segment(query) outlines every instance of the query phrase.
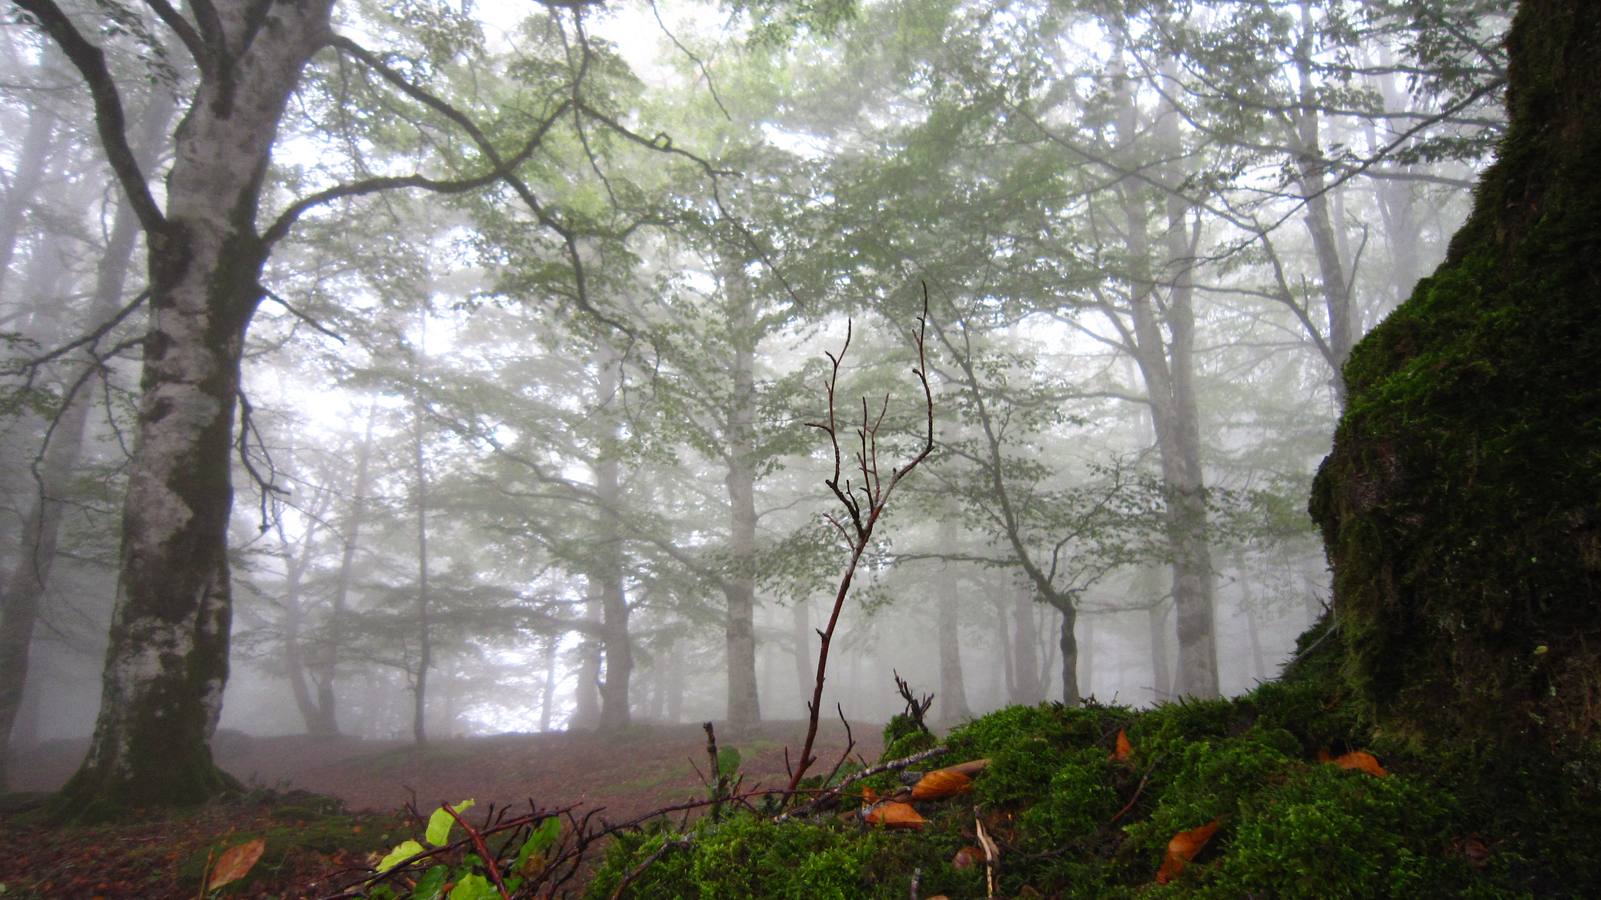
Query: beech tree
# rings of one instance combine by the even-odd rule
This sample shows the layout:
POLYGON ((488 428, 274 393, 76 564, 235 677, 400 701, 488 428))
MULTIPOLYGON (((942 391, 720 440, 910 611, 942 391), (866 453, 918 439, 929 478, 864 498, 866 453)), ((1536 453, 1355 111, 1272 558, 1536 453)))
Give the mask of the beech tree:
POLYGON ((586 306, 581 227, 546 205, 516 170, 543 148, 556 123, 587 121, 645 146, 655 146, 594 106, 582 89, 592 52, 581 20, 587 3, 550 3, 544 11, 551 28, 572 39, 571 50, 540 71, 556 85, 531 109, 514 108, 514 120, 489 128, 413 81, 408 73, 429 70, 391 62, 333 28, 333 0, 194 0, 182 11, 165 0, 105 4, 85 13, 53 0, 12 1, 79 73, 93 99, 99 141, 146 239, 149 313, 134 448, 123 515, 120 572, 103 680, 102 703, 87 758, 57 800, 64 814, 96 816, 125 805, 165 805, 197 802, 223 789, 230 779, 213 764, 208 741, 217 724, 226 677, 232 601, 225 536, 233 497, 229 460, 234 441, 244 337, 267 291, 262 276, 271 255, 304 215, 328 204, 399 188, 461 193, 495 183, 506 184, 539 226, 555 234, 579 305, 586 306), (362 177, 325 185, 282 205, 270 220, 262 214, 270 164, 287 107, 308 67, 322 53, 385 84, 413 107, 407 124, 468 145, 455 162, 469 173, 455 178, 439 170, 362 177), (169 32, 194 64, 196 78, 178 85, 183 121, 174 133, 164 192, 151 190, 150 172, 131 148, 123 98, 128 88, 107 65, 101 32, 146 37, 169 32), (490 139, 491 133, 513 135, 505 149, 490 139))

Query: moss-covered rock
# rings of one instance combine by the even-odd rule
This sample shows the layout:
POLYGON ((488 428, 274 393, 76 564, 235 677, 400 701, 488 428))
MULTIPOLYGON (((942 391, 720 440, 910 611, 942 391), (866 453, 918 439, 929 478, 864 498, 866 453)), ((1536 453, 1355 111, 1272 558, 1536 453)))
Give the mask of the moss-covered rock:
POLYGON ((1587 738, 1601 719, 1601 573, 1601 284, 1595 263, 1601 252, 1601 5, 1573 0, 1529 0, 1522 5, 1510 35, 1509 128, 1496 163, 1482 179, 1471 218, 1454 239, 1444 264, 1356 348, 1345 369, 1350 404, 1315 485, 1311 508, 1323 531, 1335 577, 1335 613, 1346 647, 1343 674, 1381 728, 1418 740, 1469 740, 1547 746, 1569 755, 1587 754, 1587 738))

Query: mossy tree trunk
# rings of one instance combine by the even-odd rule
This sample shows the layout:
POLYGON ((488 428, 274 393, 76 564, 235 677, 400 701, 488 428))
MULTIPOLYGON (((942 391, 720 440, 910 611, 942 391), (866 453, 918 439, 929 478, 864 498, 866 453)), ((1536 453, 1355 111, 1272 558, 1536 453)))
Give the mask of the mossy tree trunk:
POLYGON ((1601 518, 1601 202, 1601 5, 1589 0, 1526 0, 1509 34, 1509 128, 1496 163, 1483 176, 1472 215, 1453 240, 1445 262, 1416 288, 1410 299, 1355 348, 1345 371, 1350 403, 1315 485, 1311 511, 1322 527, 1334 573, 1334 609, 1347 649, 1346 673, 1382 727, 1419 738, 1575 749, 1601 720, 1601 518))

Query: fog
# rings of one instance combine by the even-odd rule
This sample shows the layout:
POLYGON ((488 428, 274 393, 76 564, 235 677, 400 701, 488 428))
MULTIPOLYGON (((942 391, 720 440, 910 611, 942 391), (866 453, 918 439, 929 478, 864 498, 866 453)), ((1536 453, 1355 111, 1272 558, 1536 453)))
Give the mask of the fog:
MULTIPOLYGON (((481 127, 509 159, 544 120, 545 139, 518 164, 501 166, 452 119, 331 49, 315 56, 282 116, 260 199, 263 224, 330 187, 376 178, 466 179, 500 166, 471 190, 378 189, 322 197, 271 248, 243 346, 240 403, 233 420, 229 673, 218 727, 255 734, 334 733, 384 739, 807 718, 821 644, 849 558, 850 512, 831 488, 830 358, 843 356, 833 394, 844 497, 864 499, 916 455, 927 414, 918 369, 930 383, 934 452, 897 485, 837 614, 821 714, 879 724, 904 708, 894 676, 935 697, 932 716, 946 725, 1008 704, 1059 701, 1134 705, 1239 693, 1276 674, 1330 596, 1322 543, 1304 508, 1345 396, 1339 371, 1355 345, 1443 256, 1501 128, 1499 6, 1445 2, 1439 22, 1414 19, 1393 3, 1199 3, 1188 18, 1065 5, 866 2, 840 21, 809 6, 662 3, 577 14, 556 3, 483 18, 469 3, 337 9, 340 27, 481 127)), ((106 157, 80 73, 27 22, 0 28, 0 371, 0 562, 6 582, 0 718, 14 750, 94 730, 125 547, 124 505, 141 438, 142 355, 150 352, 144 239, 106 157)), ((63 5, 105 48, 127 112, 126 138, 160 203, 194 75, 143 10, 150 34, 110 27, 97 6, 63 5)))

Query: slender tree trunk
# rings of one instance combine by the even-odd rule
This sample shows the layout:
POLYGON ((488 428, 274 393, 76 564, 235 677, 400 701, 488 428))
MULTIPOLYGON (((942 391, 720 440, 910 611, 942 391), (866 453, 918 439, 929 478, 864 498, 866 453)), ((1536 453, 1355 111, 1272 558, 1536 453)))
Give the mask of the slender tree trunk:
POLYGON ((604 678, 600 685, 601 705, 599 728, 603 731, 614 732, 626 728, 631 722, 629 688, 633 664, 631 642, 628 629, 629 611, 625 595, 622 550, 616 518, 620 513, 621 493, 619 483, 619 467, 616 458, 606 458, 595 464, 596 488, 602 507, 600 511, 602 531, 596 548, 602 563, 599 574, 603 629, 602 640, 605 658, 604 678))
POLYGON ((666 683, 666 719, 669 724, 675 724, 681 721, 683 716, 684 679, 683 662, 681 654, 677 652, 669 652, 666 656, 667 660, 666 683))
POLYGON ((1096 663, 1096 640, 1093 616, 1084 616, 1083 621, 1083 639, 1078 641, 1079 657, 1075 670, 1078 674, 1078 686, 1081 696, 1093 696, 1094 667, 1096 663))
POLYGON ((727 607, 725 627, 727 676, 727 718, 734 724, 750 724, 761 720, 756 669, 756 643, 754 625, 755 589, 754 553, 757 518, 754 499, 756 447, 754 430, 756 397, 754 383, 755 327, 753 301, 744 272, 733 262, 726 266, 723 280, 731 331, 735 336, 736 349, 732 363, 732 395, 725 434, 728 467, 725 480, 730 502, 730 553, 734 568, 722 581, 727 607))
POLYGON ((339 656, 343 646, 349 592, 355 566, 355 559, 366 514, 367 499, 370 491, 370 462, 373 445, 373 433, 378 408, 375 401, 369 404, 363 439, 357 453, 350 505, 347 512, 342 535, 340 564, 336 575, 325 638, 318 647, 314 664, 311 669, 317 692, 315 721, 307 723, 309 732, 314 735, 329 736, 339 734, 336 686, 339 656))
POLYGON ((1002 658, 1001 672, 1002 676, 998 681, 1003 689, 1001 698, 996 706, 1014 702, 1017 695, 1016 666, 1012 653, 1006 605, 1004 599, 996 598, 993 604, 994 612, 995 640, 1002 658))
POLYGON ((791 647, 794 660, 798 703, 804 703, 811 693, 814 683, 814 673, 815 658, 812 646, 812 637, 815 633, 810 621, 810 603, 804 598, 798 598, 791 607, 791 647))
MULTIPOLYGON (((940 578, 935 586, 938 618, 937 622, 940 668, 938 699, 941 722, 953 723, 970 718, 972 714, 967 702, 960 646, 960 596, 951 564, 944 562, 940 578)), ((956 541, 954 524, 948 521, 942 525, 940 541, 943 547, 950 547, 956 541)))
POLYGON ((546 660, 545 676, 542 693, 539 732, 544 733, 550 731, 553 717, 555 692, 557 685, 557 660, 561 635, 550 635, 546 640, 546 660))
POLYGON ((601 702, 598 687, 600 679, 603 645, 595 635, 603 626, 603 587, 598 577, 588 577, 586 585, 585 618, 597 624, 596 632, 583 632, 579 650, 579 663, 576 674, 574 714, 569 721, 569 730, 592 730, 599 727, 601 719, 601 702))
POLYGON ((1071 707, 1082 703, 1082 694, 1078 678, 1079 658, 1079 647, 1076 635, 1077 611, 1070 599, 1065 599, 1052 604, 1061 617, 1059 624, 1058 646, 1061 656, 1061 677, 1063 692, 1063 702, 1071 707))
MULTIPOLYGON (((1128 334, 1130 347, 1145 383, 1157 443, 1166 507, 1166 530, 1170 550, 1179 650, 1178 680, 1181 692, 1202 698, 1219 695, 1213 616, 1214 601, 1204 480, 1200 457, 1199 414, 1194 384, 1194 329, 1192 263, 1200 230, 1186 227, 1187 208, 1176 192, 1166 196, 1166 265, 1172 270, 1161 280, 1169 284, 1165 307, 1159 307, 1151 264, 1153 252, 1148 232, 1147 207, 1140 199, 1140 186, 1124 182, 1120 191, 1131 264, 1129 310, 1132 328, 1118 321, 1116 326, 1128 334)), ((1164 102, 1154 124, 1156 142, 1164 159, 1178 159, 1182 153, 1176 112, 1164 102)), ((1118 132, 1126 144, 1139 132, 1139 111, 1125 85, 1118 132)), ((1182 173, 1165 163, 1163 174, 1177 184, 1182 173)))
MULTIPOLYGON (((424 423, 419 385, 415 388, 413 400, 413 473, 416 509, 418 568, 416 619, 418 654, 412 685, 413 691, 412 729, 415 743, 420 746, 427 744, 426 725, 426 709, 428 682, 432 661, 432 634, 430 600, 428 533, 429 481, 424 450, 424 423)), ((422 378, 424 348, 419 342, 417 378, 422 378)))
POLYGON ((1013 608, 1013 649, 1011 654, 1015 671, 1014 678, 1015 690, 1010 701, 1017 704, 1033 705, 1044 701, 1044 690, 1039 678, 1036 646, 1037 632, 1034 615, 1035 603, 1031 587, 1015 588, 1013 608))
POLYGON ((289 682, 293 699, 309 733, 314 733, 321 716, 307 681, 307 667, 303 650, 302 636, 304 625, 304 615, 300 588, 307 561, 308 548, 298 555, 287 542, 283 542, 286 568, 282 602, 284 610, 284 655, 285 677, 289 682))
MULTIPOLYGON (((29 207, 35 202, 55 145, 59 144, 55 118, 41 109, 36 108, 29 119, 12 173, 11 182, 0 208, 0 298, 5 296, 4 290, 29 207)), ((51 55, 37 68, 48 73, 60 68, 57 58, 51 55)))

